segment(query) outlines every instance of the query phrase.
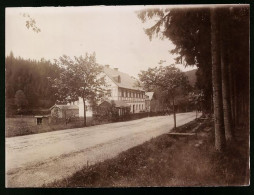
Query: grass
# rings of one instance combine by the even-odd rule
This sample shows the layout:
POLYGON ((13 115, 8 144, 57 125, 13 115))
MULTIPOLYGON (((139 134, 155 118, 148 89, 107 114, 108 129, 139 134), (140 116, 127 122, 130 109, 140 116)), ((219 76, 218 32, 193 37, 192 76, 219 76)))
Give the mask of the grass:
POLYGON ((56 181, 44 187, 126 187, 149 186, 215 186, 248 185, 249 181, 249 172, 248 163, 249 153, 248 138, 249 132, 245 129, 236 132, 237 139, 226 149, 225 153, 219 153, 215 151, 213 145, 214 141, 213 130, 213 122, 210 120, 202 121, 196 120, 178 128, 176 132, 191 132, 194 128, 197 133, 197 137, 185 138, 187 137, 177 138, 173 138, 166 134, 162 135, 143 144, 123 152, 116 157, 91 166, 84 166, 84 168, 70 177, 60 181, 56 181))
MULTIPOLYGON (((78 128, 83 127, 83 120, 74 121, 67 124, 67 125, 63 122, 64 123, 54 124, 50 124, 36 125, 35 123, 35 119, 33 116, 29 116, 31 117, 7 118, 5 120, 5 127, 6 137, 10 137, 26 135, 40 133, 54 131, 67 129, 74 128, 78 128)), ((87 125, 90 126, 92 125, 92 119, 91 117, 87 117, 87 125)))
MULTIPOLYGON (((19 116, 6 118, 5 121, 5 130, 6 134, 5 135, 6 137, 10 137, 26 135, 54 131, 68 129, 85 127, 83 125, 83 118, 72 120, 67 124, 65 124, 65 120, 60 121, 56 124, 50 123, 48 124, 36 125, 34 116, 28 116, 26 115, 21 117, 19 116)), ((99 125, 102 124, 110 123, 112 122, 104 119, 100 120, 93 119, 92 117, 87 117, 86 120, 87 126, 99 125)), ((136 114, 132 114, 129 120, 134 120, 142 118, 147 117, 147 113, 138 113, 136 114)), ((156 116, 163 115, 163 113, 151 113, 152 116, 156 116)))

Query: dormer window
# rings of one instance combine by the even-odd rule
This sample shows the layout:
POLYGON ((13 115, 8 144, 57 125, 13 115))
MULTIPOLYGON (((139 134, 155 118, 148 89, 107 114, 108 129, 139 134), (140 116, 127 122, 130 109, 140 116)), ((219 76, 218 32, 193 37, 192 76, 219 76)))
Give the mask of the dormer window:
POLYGON ((115 82, 121 83, 121 78, 119 74, 118 76, 114 76, 113 78, 115 82))

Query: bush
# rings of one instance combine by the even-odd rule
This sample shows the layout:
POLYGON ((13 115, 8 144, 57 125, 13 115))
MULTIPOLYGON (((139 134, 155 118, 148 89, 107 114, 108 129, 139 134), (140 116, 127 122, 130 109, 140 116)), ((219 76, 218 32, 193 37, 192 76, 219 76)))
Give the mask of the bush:
POLYGON ((149 113, 147 112, 139 112, 141 113, 137 113, 131 114, 130 120, 132 120, 144 118, 149 116, 149 113))
POLYGON ((151 112, 150 111, 149 116, 161 116, 169 114, 171 114, 166 111, 159 111, 157 112, 151 112))

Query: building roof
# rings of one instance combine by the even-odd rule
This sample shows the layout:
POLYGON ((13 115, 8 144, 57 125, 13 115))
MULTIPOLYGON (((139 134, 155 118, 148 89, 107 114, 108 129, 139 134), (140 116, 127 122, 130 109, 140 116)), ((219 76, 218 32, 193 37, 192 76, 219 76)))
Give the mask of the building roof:
POLYGON ((145 91, 142 88, 137 86, 138 80, 125 73, 119 71, 111 68, 107 66, 108 67, 104 66, 104 73, 119 87, 129 89, 145 91), (120 75, 120 79, 119 77, 120 75))
POLYGON ((76 105, 56 105, 56 104, 50 108, 50 110, 54 108, 54 107, 58 107, 60 109, 69 109, 67 110, 72 109, 78 109, 80 108, 76 105))
POLYGON ((149 98, 149 100, 152 100, 154 93, 155 92, 145 92, 145 96, 146 94, 149 98))

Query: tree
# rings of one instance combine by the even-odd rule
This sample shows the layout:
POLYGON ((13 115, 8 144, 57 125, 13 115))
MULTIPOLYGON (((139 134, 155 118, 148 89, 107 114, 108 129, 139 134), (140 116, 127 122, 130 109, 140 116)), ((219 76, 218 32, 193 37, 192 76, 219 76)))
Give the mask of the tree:
POLYGON ((34 20, 28 13, 23 13, 22 16, 28 19, 26 21, 26 25, 27 29, 31 29, 30 28, 35 32, 37 33, 41 32, 41 30, 36 24, 35 18, 34 20))
POLYGON ((15 103, 18 108, 18 110, 21 110, 22 109, 28 104, 27 99, 23 91, 22 90, 18 90, 17 92, 16 90, 15 99, 15 103))
POLYGON ((221 10, 220 16, 222 16, 219 18, 224 18, 220 23, 220 27, 219 25, 220 31, 220 47, 221 75, 222 90, 223 110, 224 119, 225 137, 227 142, 229 142, 233 140, 232 129, 233 124, 232 121, 232 116, 230 94, 230 84, 229 75, 233 74, 230 72, 232 64, 228 61, 229 55, 229 51, 228 49, 230 46, 228 36, 230 32, 229 25, 229 18, 230 10, 228 7, 227 9, 221 10))
POLYGON ((51 113, 52 118, 52 122, 55 123, 58 121, 59 117, 59 108, 57 108, 53 109, 53 111, 51 113))
POLYGON ((145 30, 150 39, 155 35, 170 39, 175 46, 171 53, 179 54, 175 61, 184 61, 186 65, 195 65, 198 67, 197 76, 198 81, 197 85, 199 89, 203 89, 206 102, 206 105, 212 105, 209 110, 213 109, 215 120, 215 144, 217 150, 223 150, 224 140, 225 135, 228 141, 232 139, 232 116, 235 124, 247 123, 243 119, 249 118, 248 106, 249 98, 249 7, 241 5, 237 6, 222 6, 213 6, 212 11, 210 6, 202 8, 176 9, 149 9, 143 10, 138 13, 138 17, 144 22, 148 20, 157 19, 153 26, 145 30), (213 105, 209 103, 213 94, 213 105), (244 110, 247 115, 244 115, 244 110))
POLYGON ((151 20, 156 20, 155 24, 149 28, 145 29, 145 33, 149 36, 150 40, 156 35, 163 39, 163 38, 167 38, 174 44, 175 48, 169 52, 179 55, 175 59, 177 64, 181 62, 189 66, 195 65, 198 67, 197 80, 197 88, 204 90, 204 98, 206 102, 206 110, 211 112, 211 107, 210 105, 212 93, 211 60, 211 49, 210 17, 209 8, 196 8, 184 9, 174 8, 172 9, 146 9, 141 11, 137 13, 139 18, 144 22, 151 20))
POLYGON ((84 126, 86 126, 86 101, 89 101, 99 97, 102 92, 104 92, 104 88, 105 84, 104 76, 102 73, 102 67, 96 63, 95 53, 91 55, 86 54, 86 56, 74 57, 74 61, 69 57, 65 55, 61 57, 57 62, 58 66, 62 68, 62 71, 59 78, 57 78, 52 81, 53 87, 57 89, 57 96, 59 100, 65 100, 70 102, 75 101, 80 97, 82 98, 84 106, 84 126))
MULTIPOLYGON (((56 99, 55 94, 56 92, 48 81, 47 77, 51 77, 53 79, 59 76, 60 72, 60 68, 56 65, 47 60, 42 60, 38 61, 36 60, 24 59, 20 57, 14 57, 12 52, 5 58, 5 66, 6 70, 5 74, 6 84, 6 90, 7 108, 11 107, 11 103, 15 96, 16 91, 21 90, 24 92, 28 101, 29 108, 41 107, 45 108, 49 108, 55 103, 56 99)), ((7 109, 7 114, 11 114, 12 109, 7 109)))
POLYGON ((223 112, 222 93, 221 72, 221 64, 220 41, 219 16, 218 11, 216 8, 212 8, 211 11, 211 43, 212 65, 212 71, 213 91, 213 95, 214 113, 215 135, 215 148, 220 151, 225 147, 225 136, 224 129, 223 112))
POLYGON ((175 104, 175 100, 177 93, 180 88, 186 88, 188 85, 188 80, 186 75, 173 65, 172 65, 164 67, 160 66, 161 67, 150 68, 146 71, 142 71, 139 75, 140 80, 144 86, 145 88, 149 88, 151 89, 156 87, 160 88, 161 91, 167 95, 167 100, 171 100, 172 104, 174 121, 174 130, 176 127, 176 117, 175 104))
POLYGON ((202 110, 203 113, 204 98, 204 94, 202 90, 194 90, 190 92, 189 92, 188 96, 188 100, 190 104, 195 106, 196 112, 196 117, 197 119, 197 114, 198 110, 202 110))

